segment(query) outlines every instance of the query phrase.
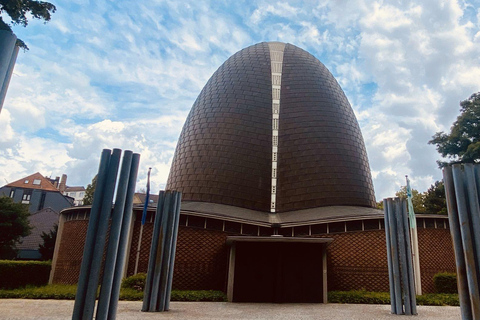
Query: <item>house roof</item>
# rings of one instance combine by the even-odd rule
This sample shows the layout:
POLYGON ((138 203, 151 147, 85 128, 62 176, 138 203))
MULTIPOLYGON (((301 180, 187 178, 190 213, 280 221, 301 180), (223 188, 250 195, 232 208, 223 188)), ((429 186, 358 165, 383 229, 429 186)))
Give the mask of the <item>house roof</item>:
POLYGON ((29 216, 29 222, 32 227, 31 234, 26 237, 22 238, 22 243, 16 245, 17 249, 27 249, 38 250, 39 244, 43 244, 43 241, 41 237, 42 232, 48 233, 51 229, 52 230, 54 225, 58 223, 59 215, 57 212, 50 208, 45 208, 29 216))
MULTIPOLYGON (((135 193, 133 203, 136 204, 143 204, 145 203, 146 193, 135 193)), ((149 198, 149 202, 150 204, 154 204, 158 203, 158 194, 150 194, 149 198)))
POLYGON ((32 189, 36 189, 48 191, 54 191, 59 192, 50 181, 38 172, 33 174, 13 182, 6 185, 8 187, 21 188, 32 189))
POLYGON ((333 206, 313 208, 292 211, 279 213, 268 213, 232 206, 214 203, 187 201, 182 201, 181 206, 181 212, 187 213, 200 216, 216 218, 222 218, 226 220, 239 222, 250 223, 262 226, 269 226, 276 224, 282 227, 287 227, 321 223, 346 221, 368 219, 379 219, 383 218, 383 211, 374 208, 355 206, 333 206))
POLYGON ((85 188, 82 186, 72 186, 74 187, 67 186, 65 190, 65 192, 72 192, 81 191, 85 191, 85 188))

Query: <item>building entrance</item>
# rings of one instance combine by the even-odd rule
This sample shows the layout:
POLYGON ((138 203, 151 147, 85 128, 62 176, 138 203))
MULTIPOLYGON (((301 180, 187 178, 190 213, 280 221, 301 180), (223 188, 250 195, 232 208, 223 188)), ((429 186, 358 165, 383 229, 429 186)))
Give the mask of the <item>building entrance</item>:
POLYGON ((247 240, 247 237, 229 237, 228 241, 232 241, 230 260, 228 289, 229 301, 238 302, 296 303, 317 303, 326 302, 326 264, 325 243, 332 239, 294 238, 278 238, 272 237, 247 240), (231 238, 237 238, 233 242, 231 238))

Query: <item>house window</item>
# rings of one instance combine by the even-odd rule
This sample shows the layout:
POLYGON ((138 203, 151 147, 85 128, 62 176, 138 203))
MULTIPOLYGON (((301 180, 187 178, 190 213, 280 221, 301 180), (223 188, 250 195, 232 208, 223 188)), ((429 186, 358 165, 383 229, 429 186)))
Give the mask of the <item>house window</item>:
POLYGON ((43 190, 41 196, 40 201, 38 206, 38 210, 42 210, 43 209, 45 204, 46 192, 44 191, 43 190))
POLYGON ((29 204, 30 202, 31 197, 32 193, 32 190, 30 189, 26 189, 28 190, 24 190, 22 198, 22 203, 25 204, 29 204))
POLYGON ((16 189, 11 189, 10 194, 10 198, 14 198, 15 190, 16 189))
POLYGON ((25 180, 24 183, 27 184, 29 183, 29 180, 25 180))
POLYGON ((33 185, 40 185, 41 184, 41 180, 39 179, 34 179, 33 181, 33 185))

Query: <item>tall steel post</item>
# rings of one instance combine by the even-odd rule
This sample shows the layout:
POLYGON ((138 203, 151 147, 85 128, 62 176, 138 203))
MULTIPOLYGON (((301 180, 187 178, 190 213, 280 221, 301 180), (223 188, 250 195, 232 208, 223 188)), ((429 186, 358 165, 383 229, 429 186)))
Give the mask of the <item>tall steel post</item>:
MULTIPOLYGON (((390 218, 387 210, 384 210, 386 240, 387 262, 388 266, 389 282, 391 305, 391 313, 396 315, 396 303, 393 302, 396 301, 395 294, 393 273, 392 250, 391 238, 390 231, 390 224, 389 220, 390 218)), ((384 208, 387 208, 388 204, 387 203, 387 199, 383 199, 384 208)))
POLYGON ((156 212, 154 221, 154 225, 148 265, 148 268, 146 282, 144 292, 142 311, 150 311, 150 301, 152 292, 154 285, 153 280, 154 278, 155 268, 157 261, 157 251, 159 244, 160 240, 160 233, 163 210, 165 197, 164 196, 164 191, 160 191, 159 194, 156 212))
POLYGON ((393 213, 394 211, 394 206, 393 199, 389 198, 387 201, 387 207, 383 209, 385 210, 389 217, 390 239, 391 248, 392 264, 393 283, 389 284, 392 285, 395 291, 394 301, 393 299, 391 303, 395 303, 396 314, 403 314, 403 309, 401 287, 400 269, 398 248, 397 233, 396 219, 393 213))
POLYGON ((104 270, 109 272, 104 272, 101 285, 96 314, 96 319, 106 319, 108 315, 111 293, 113 285, 114 273, 117 257, 118 249, 122 226, 129 179, 133 153, 134 152, 128 150, 124 152, 116 196, 111 222, 106 256, 104 270))
POLYGON ((179 222, 181 202, 181 193, 174 191, 175 199, 175 204, 174 209, 175 209, 174 213, 175 217, 173 227, 172 247, 171 251, 172 259, 170 260, 170 264, 167 283, 166 294, 165 306, 165 310, 169 310, 171 295, 173 279, 174 266, 176 250, 176 246, 178 234, 179 222))
POLYGON ((103 255, 109 223, 112 211, 112 205, 115 188, 121 153, 121 149, 113 149, 108 169, 108 172, 103 194, 100 215, 99 215, 97 231, 92 258, 90 277, 89 276, 87 290, 85 296, 85 304, 83 312, 83 319, 92 319, 93 317, 101 267, 103 258, 103 255))
POLYGON ((122 278, 124 271, 126 259, 128 238, 133 216, 133 202, 140 158, 140 154, 134 153, 132 159, 128 184, 126 200, 119 244, 118 249, 117 261, 115 265, 114 276, 111 293, 109 310, 107 319, 112 320, 116 319, 116 315, 122 278))
POLYGON ((468 285, 466 269, 466 265, 464 257, 464 249, 463 247, 457 208, 457 201, 455 195, 455 188, 453 178, 452 166, 448 166, 443 169, 443 173, 446 197, 450 230, 453 242, 456 263, 457 279, 457 283, 462 320, 473 320, 472 310, 468 290, 468 285))
MULTIPOLYGON (((471 304, 473 319, 480 319, 480 300, 478 280, 478 267, 476 261, 475 246, 472 235, 472 227, 467 200, 466 189, 474 186, 466 186, 465 177, 463 170, 462 165, 457 164, 452 166, 453 179, 455 188, 455 195, 457 202, 457 206, 461 235, 462 243, 464 250, 464 256, 466 264, 466 268, 468 288, 471 304)), ((473 213, 478 215, 478 212, 473 213)))
POLYGON ((72 320, 81 320, 83 317, 83 312, 85 304, 85 297, 88 285, 88 279, 90 278, 91 266, 93 256, 93 252, 98 226, 98 221, 100 213, 103 192, 107 178, 108 168, 111 156, 111 150, 105 149, 102 151, 97 178, 96 187, 91 208, 84 249, 75 299, 72 320))

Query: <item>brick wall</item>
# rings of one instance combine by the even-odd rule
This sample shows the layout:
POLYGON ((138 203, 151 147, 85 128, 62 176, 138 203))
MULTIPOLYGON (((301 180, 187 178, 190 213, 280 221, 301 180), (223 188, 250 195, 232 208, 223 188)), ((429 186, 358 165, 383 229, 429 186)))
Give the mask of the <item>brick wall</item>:
MULTIPOLYGON (((328 290, 344 290, 363 289, 371 291, 389 291, 388 274, 384 230, 375 230, 322 235, 335 239, 328 247, 328 290)), ((174 289, 206 289, 225 290, 228 264, 228 249, 225 242, 228 233, 180 226, 178 235, 173 285, 174 289)), ((422 286, 424 294, 433 292, 433 274, 442 271, 455 272, 455 266, 453 248, 450 235, 448 229, 418 229, 420 260, 422 276, 422 286)), ((78 277, 88 220, 78 220, 65 222, 64 231, 59 249, 56 271, 54 277, 54 283, 74 284, 78 281, 78 277)), ((147 268, 153 224, 148 222, 144 227, 138 270, 140 272, 146 272, 147 268)), ((128 275, 133 275, 140 228, 140 222, 135 222, 134 231, 128 265, 128 275)))
POLYGON ((64 223, 63 232, 61 239, 54 276, 53 283, 66 284, 77 284, 82 258, 88 224, 88 220, 75 220, 73 221, 67 221, 64 223))
POLYGON ((456 267, 454 255, 452 239, 448 229, 418 229, 419 252, 420 264, 421 268, 422 288, 423 293, 434 293, 433 277, 436 273, 444 271, 449 272, 456 273, 456 267))
MULTIPOLYGON (((228 258, 228 249, 225 242, 227 235, 225 232, 184 227, 180 226, 178 235, 175 261, 173 283, 173 288, 183 290, 198 290, 202 289, 207 290, 225 290, 226 275, 228 258)), ((147 272, 148 264, 148 259, 153 228, 153 223, 147 223, 144 227, 138 267, 138 272, 147 272)), ((140 222, 136 222, 133 236, 128 268, 128 275, 133 275, 139 238, 140 222)))

